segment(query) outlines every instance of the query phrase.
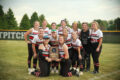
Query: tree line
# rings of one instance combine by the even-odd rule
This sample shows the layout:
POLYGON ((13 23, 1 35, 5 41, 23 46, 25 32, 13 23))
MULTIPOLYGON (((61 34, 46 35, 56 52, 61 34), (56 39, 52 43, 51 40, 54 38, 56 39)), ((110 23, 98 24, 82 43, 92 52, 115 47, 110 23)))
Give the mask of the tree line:
MULTIPOLYGON (((1 4, 0 7, 0 29, 13 30, 27 30, 31 28, 32 26, 33 28, 33 25, 34 21, 38 20, 40 23, 41 25, 42 23, 42 22, 45 18, 44 14, 41 14, 40 16, 36 13, 38 12, 34 12, 31 16, 30 19, 27 14, 24 14, 22 18, 19 27, 15 17, 13 12, 12 9, 9 8, 6 14, 3 10, 3 8, 1 4)), ((109 21, 105 20, 97 19, 93 21, 97 21, 99 23, 101 31, 102 30, 120 30, 120 17, 115 18, 117 19, 111 20, 107 20, 109 21)), ((70 25, 68 20, 65 18, 66 22, 67 22, 67 26, 73 27, 71 26, 73 25, 70 25)), ((78 21, 78 27, 81 28, 82 26, 80 21, 78 21)), ((51 25, 48 23, 47 27, 51 28, 50 27, 51 25)), ((89 23, 89 26, 91 26, 91 23, 89 23)), ((60 24, 57 24, 57 26, 60 26, 60 24)))

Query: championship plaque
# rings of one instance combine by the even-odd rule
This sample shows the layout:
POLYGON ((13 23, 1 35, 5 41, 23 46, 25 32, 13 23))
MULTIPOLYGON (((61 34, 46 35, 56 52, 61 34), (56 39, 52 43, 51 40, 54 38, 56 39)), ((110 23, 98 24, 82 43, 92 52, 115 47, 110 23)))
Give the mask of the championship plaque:
POLYGON ((59 58, 58 49, 58 47, 51 47, 50 50, 50 58, 53 60, 55 60, 59 58))

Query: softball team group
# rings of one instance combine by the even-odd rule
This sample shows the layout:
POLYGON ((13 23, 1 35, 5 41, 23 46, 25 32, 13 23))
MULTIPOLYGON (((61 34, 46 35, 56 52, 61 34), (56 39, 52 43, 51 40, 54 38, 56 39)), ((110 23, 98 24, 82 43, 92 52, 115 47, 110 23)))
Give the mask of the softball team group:
POLYGON ((78 26, 77 22, 75 22, 72 24, 72 28, 66 26, 66 22, 65 20, 61 20, 61 26, 57 28, 56 25, 56 23, 54 21, 51 25, 51 29, 50 30, 47 26, 47 21, 45 20, 44 19, 41 25, 43 27, 40 27, 40 25, 39 21, 35 21, 34 23, 34 27, 28 30, 24 35, 25 41, 28 45, 28 73, 37 76, 42 77, 49 76, 51 72, 52 74, 56 73, 62 76, 67 77, 74 75, 78 76, 83 75, 83 72, 89 72, 90 70, 90 56, 92 55, 94 65, 94 69, 92 73, 95 74, 99 73, 99 57, 101 52, 102 46, 102 42, 103 34, 101 30, 99 29, 99 25, 96 21, 92 22, 90 29, 87 22, 83 22, 82 25, 82 29, 79 29, 78 26), (54 60, 50 58, 50 47, 58 47, 58 51, 59 57, 58 59, 54 60), (33 68, 31 68, 31 62, 33 56, 33 68), (37 62, 39 66, 39 68, 37 68, 37 62))

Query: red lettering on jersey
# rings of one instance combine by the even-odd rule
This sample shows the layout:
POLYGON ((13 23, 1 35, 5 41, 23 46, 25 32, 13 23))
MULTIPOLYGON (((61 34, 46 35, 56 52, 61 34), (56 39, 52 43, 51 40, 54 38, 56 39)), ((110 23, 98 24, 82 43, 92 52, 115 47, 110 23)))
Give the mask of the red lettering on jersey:
POLYGON ((43 56, 48 57, 48 54, 42 54, 43 56))
POLYGON ((45 51, 50 51, 47 49, 45 49, 45 51))
POLYGON ((67 44, 68 47, 71 47, 71 44, 67 44))
POLYGON ((59 49, 59 51, 63 51, 63 49, 59 49))
POLYGON ((46 33, 48 33, 48 31, 43 31, 46 33))
POLYGON ((99 39, 91 39, 91 42, 99 42, 99 39))
POLYGON ((97 36, 97 34, 91 34, 91 36, 97 36))
POLYGON ((38 34, 38 32, 33 32, 33 34, 38 34))
POLYGON ((29 36, 29 39, 33 39, 34 37, 33 36, 29 36))

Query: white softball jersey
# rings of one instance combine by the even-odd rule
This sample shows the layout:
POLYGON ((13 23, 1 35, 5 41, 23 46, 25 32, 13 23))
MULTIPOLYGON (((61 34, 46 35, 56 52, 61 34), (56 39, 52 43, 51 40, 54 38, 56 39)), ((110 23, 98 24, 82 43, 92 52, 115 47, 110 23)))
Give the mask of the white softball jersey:
POLYGON ((82 45, 80 40, 78 39, 77 38, 74 42, 72 39, 72 47, 75 48, 79 47, 82 48, 82 45))
POLYGON ((49 37, 51 33, 49 32, 51 32, 49 28, 47 26, 45 30, 44 28, 44 36, 48 35, 49 37))
POLYGON ((37 34, 33 39, 32 41, 31 39, 31 42, 38 45, 43 44, 43 39, 40 39, 38 35, 37 34))
POLYGON ((95 43, 99 42, 99 40, 102 36, 103 38, 103 34, 101 30, 99 28, 97 31, 91 30, 91 34, 90 35, 91 39, 91 43, 95 43))
POLYGON ((32 32, 33 33, 29 34, 29 39, 30 41, 33 40, 34 36, 38 35, 38 31, 33 28, 32 27, 32 32))
MULTIPOLYGON (((58 34, 63 34, 63 27, 62 26, 58 28, 58 34)), ((71 28, 67 26, 64 28, 67 28, 69 34, 70 34, 71 28)))
POLYGON ((79 35, 78 36, 80 35, 81 29, 79 29, 76 31, 73 29, 71 29, 70 33, 75 32, 79 35))
POLYGON ((71 42, 72 38, 71 34, 68 34, 68 36, 65 40, 65 43, 68 47, 69 50, 71 47, 71 42))

